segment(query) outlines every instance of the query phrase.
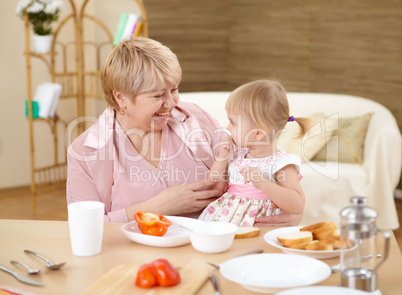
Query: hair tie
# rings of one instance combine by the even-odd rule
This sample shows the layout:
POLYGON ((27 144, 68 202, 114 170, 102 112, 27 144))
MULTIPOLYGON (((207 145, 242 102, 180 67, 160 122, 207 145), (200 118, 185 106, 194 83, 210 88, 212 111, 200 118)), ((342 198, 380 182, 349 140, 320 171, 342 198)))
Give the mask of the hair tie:
POLYGON ((293 122, 295 120, 294 117, 295 116, 290 116, 288 120, 288 122, 293 122))

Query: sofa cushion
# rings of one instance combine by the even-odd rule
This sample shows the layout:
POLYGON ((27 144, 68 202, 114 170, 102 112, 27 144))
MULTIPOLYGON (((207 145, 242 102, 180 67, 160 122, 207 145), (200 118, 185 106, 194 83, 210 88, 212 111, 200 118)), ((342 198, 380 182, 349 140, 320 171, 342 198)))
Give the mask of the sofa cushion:
POLYGON ((349 118, 340 118, 338 130, 334 134, 329 140, 327 146, 324 146, 315 156, 313 160, 318 161, 336 161, 353 163, 362 164, 364 159, 364 144, 367 131, 373 113, 369 113, 359 117, 349 118))

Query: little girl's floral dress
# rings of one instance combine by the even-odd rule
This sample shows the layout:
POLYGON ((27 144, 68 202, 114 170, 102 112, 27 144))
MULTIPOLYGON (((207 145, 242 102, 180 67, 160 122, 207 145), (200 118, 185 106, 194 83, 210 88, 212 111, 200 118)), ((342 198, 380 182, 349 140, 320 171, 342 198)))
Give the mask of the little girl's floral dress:
POLYGON ((248 152, 248 148, 240 148, 236 147, 232 158, 229 162, 228 173, 229 171, 229 181, 227 191, 219 198, 207 206, 199 217, 199 220, 229 222, 241 226, 252 226, 257 217, 266 216, 270 216, 280 214, 281 210, 271 201, 269 197, 250 183, 244 184, 244 178, 240 171, 247 167, 256 167, 263 173, 263 177, 275 182, 273 175, 281 169, 288 165, 294 165, 299 173, 300 167, 300 158, 295 155, 280 151, 265 158, 261 158, 249 159, 245 158, 248 152))

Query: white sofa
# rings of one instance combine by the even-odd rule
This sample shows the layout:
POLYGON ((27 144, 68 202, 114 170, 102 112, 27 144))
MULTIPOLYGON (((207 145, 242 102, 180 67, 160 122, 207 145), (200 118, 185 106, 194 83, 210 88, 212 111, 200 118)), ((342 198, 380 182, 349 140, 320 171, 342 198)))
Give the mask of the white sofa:
MULTIPOLYGON (((330 117, 334 115, 344 118, 354 117, 373 112, 365 138, 364 151, 364 160, 362 164, 356 164, 341 162, 317 162, 307 161, 302 164, 301 172, 303 177, 301 181, 306 197, 306 204, 304 216, 302 220, 301 225, 327 220, 334 220, 338 225, 340 221, 339 213, 343 208, 350 205, 350 196, 366 196, 368 200, 368 205, 376 209, 378 213, 376 221, 377 226, 384 229, 395 229, 399 227, 399 223, 394 201, 393 193, 399 181, 401 172, 402 144, 401 135, 395 119, 388 109, 378 103, 368 99, 347 95, 315 93, 287 93, 290 105, 290 114, 296 117, 304 116, 308 117, 314 113, 321 112, 330 117)), ((225 127, 228 123, 224 106, 230 92, 189 92, 180 94, 180 101, 194 102, 206 110, 225 127)))

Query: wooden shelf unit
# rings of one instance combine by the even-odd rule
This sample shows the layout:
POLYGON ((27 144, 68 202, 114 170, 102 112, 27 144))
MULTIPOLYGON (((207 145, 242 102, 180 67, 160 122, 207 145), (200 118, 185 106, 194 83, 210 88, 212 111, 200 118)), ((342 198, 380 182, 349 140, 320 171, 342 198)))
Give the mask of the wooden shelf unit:
MULTIPOLYGON (((62 85, 62 92, 59 99, 72 99, 76 100, 77 107, 76 112, 76 119, 85 116, 85 102, 87 98, 104 98, 100 90, 100 74, 102 65, 100 59, 100 49, 107 45, 113 47, 113 35, 104 23, 96 17, 86 14, 85 10, 90 0, 86 0, 82 3, 81 7, 77 7, 74 0, 68 0, 72 12, 61 20, 55 30, 50 53, 37 53, 31 50, 30 37, 32 34, 28 17, 26 14, 24 19, 25 35, 25 48, 27 93, 30 149, 31 183, 31 190, 33 198, 33 205, 36 204, 36 195, 54 189, 60 188, 61 185, 65 185, 67 175, 66 168, 66 156, 64 153, 64 161, 59 161, 58 146, 58 133, 57 128, 58 124, 63 124, 65 130, 68 124, 59 118, 56 114, 54 118, 45 119, 39 118, 33 118, 32 101, 33 101, 32 86, 32 77, 31 58, 36 58, 44 62, 47 68, 50 79, 53 83, 58 83, 62 85), (34 123, 44 123, 49 124, 54 145, 53 152, 53 164, 43 167, 37 167, 35 162, 34 123), (84 40, 84 19, 91 21, 101 28, 106 34, 107 40, 103 42, 99 43, 84 40), (88 46, 95 48, 96 56, 96 68, 90 70, 86 69, 84 63, 85 55, 85 48, 88 46), (73 21, 74 29, 74 37, 73 41, 64 43, 59 40, 61 30, 67 23, 73 21), (70 71, 66 68, 70 60, 75 60, 75 71, 70 71), (71 59, 67 51, 68 46, 74 46, 74 57, 71 59), (62 70, 56 70, 56 64, 61 63, 62 70), (60 55, 61 62, 55 58, 60 55), (61 49, 56 51, 56 46, 61 49)), ((146 11, 144 5, 141 0, 133 0, 140 9, 143 25, 142 35, 148 38, 148 20, 146 11)), ((78 135, 83 132, 85 127, 83 123, 76 126, 78 135)))

